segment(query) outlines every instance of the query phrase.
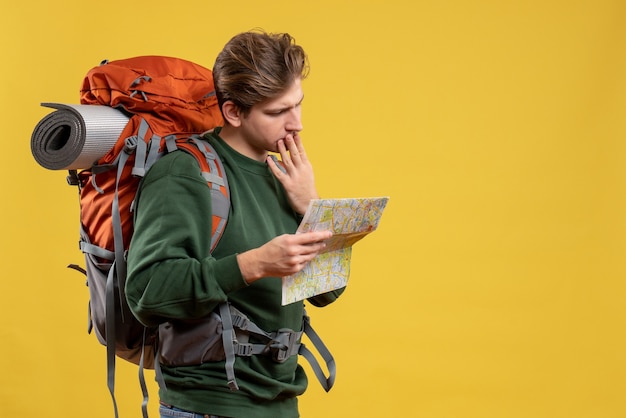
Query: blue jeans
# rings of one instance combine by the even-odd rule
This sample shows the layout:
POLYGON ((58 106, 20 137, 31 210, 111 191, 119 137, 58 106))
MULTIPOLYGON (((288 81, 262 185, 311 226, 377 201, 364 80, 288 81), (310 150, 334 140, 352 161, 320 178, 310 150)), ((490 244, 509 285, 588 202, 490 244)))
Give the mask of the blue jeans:
POLYGON ((163 418, 225 418, 219 416, 204 414, 199 414, 192 412, 187 411, 171 406, 161 404, 159 409, 160 417, 163 418))

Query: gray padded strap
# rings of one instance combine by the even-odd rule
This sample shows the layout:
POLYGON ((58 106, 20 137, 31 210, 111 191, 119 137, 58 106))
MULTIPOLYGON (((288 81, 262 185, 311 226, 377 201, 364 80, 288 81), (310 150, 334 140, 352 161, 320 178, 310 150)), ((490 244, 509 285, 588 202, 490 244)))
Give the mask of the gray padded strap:
POLYGON ((213 185, 212 187, 214 188, 224 184, 223 182, 223 178, 212 172, 202 172, 202 175, 205 180, 213 185))
POLYGON ((216 247, 218 239, 221 235, 226 225, 227 221, 223 216, 219 221, 214 235, 211 238, 211 247, 214 248, 216 247))
POLYGON ((196 136, 194 136, 189 139, 198 147, 198 149, 202 152, 206 159, 210 169, 210 172, 203 172, 202 175, 207 181, 212 183, 212 188, 217 189, 221 186, 226 186, 225 179, 217 174, 217 165, 221 163, 217 158, 217 154, 213 148, 208 142, 203 140, 196 136))
POLYGON ((230 196, 228 182, 225 176, 225 169, 216 151, 210 143, 197 135, 193 135, 188 139, 202 152, 209 167, 209 172, 201 172, 204 179, 208 182, 211 189, 212 205, 212 214, 220 219, 215 231, 211 239, 211 250, 215 248, 220 237, 226 225, 229 214, 230 204, 230 200, 221 192, 220 187, 225 187, 227 196, 230 196))

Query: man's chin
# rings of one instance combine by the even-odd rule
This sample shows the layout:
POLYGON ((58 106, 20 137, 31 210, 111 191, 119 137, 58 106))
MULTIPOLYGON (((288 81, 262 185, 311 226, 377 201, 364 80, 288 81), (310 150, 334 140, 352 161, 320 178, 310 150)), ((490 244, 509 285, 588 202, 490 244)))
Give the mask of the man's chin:
POLYGON ((272 144, 272 148, 267 151, 269 151, 275 153, 279 153, 278 141, 282 140, 284 141, 284 139, 279 139, 279 140, 272 144))

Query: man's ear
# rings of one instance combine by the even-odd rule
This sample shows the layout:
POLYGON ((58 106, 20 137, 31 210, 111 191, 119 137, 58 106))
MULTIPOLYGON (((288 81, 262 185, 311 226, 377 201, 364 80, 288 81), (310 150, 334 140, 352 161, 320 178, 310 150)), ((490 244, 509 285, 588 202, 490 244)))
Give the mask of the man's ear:
POLYGON ((223 117, 231 126, 238 127, 241 125, 242 113, 237 105, 233 102, 229 100, 223 103, 222 108, 223 117))

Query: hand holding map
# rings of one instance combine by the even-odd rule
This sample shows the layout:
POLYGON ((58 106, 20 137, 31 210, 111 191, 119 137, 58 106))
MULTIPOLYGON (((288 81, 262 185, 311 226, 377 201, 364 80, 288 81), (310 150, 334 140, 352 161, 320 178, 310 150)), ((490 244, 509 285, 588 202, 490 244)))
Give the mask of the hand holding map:
POLYGON ((389 198, 385 197, 369 198, 319 199, 311 201, 297 232, 321 231, 328 230, 333 231, 333 237, 327 241, 327 245, 324 251, 307 264, 304 269, 297 273, 283 278, 283 289, 282 304, 284 305, 346 286, 349 276, 352 245, 376 229, 389 198))

